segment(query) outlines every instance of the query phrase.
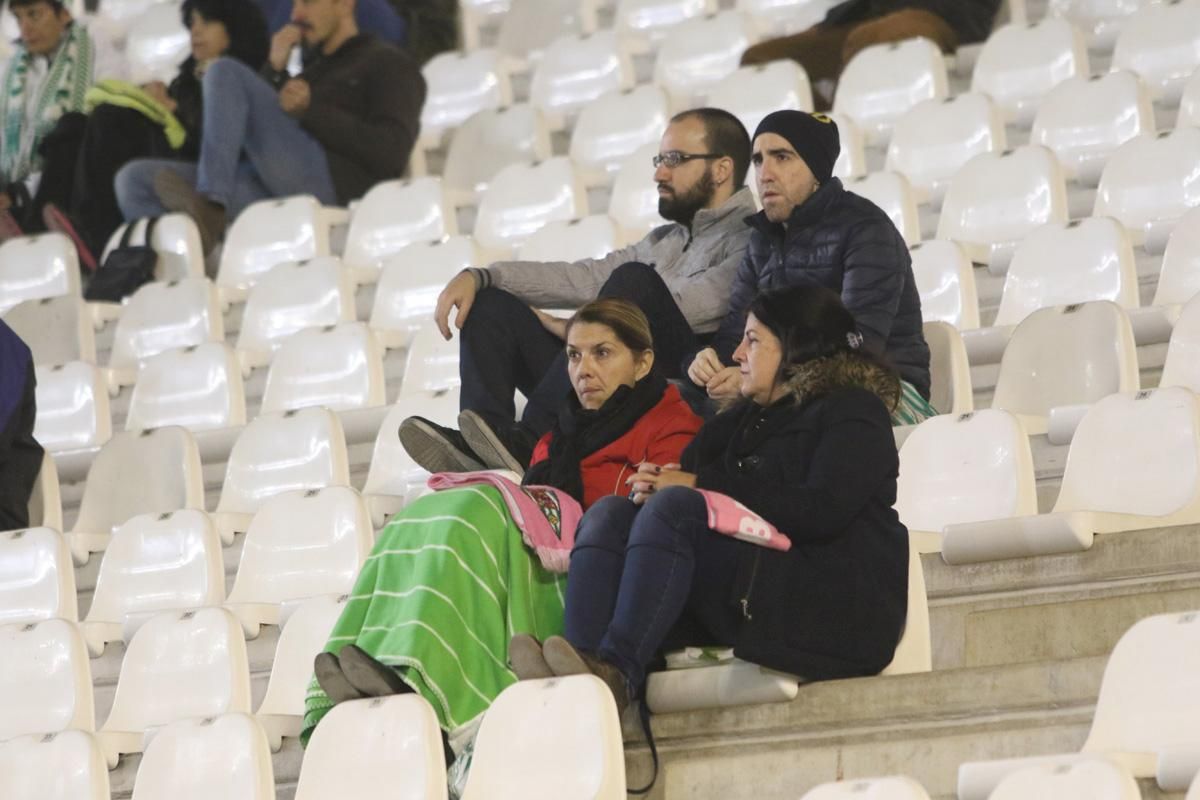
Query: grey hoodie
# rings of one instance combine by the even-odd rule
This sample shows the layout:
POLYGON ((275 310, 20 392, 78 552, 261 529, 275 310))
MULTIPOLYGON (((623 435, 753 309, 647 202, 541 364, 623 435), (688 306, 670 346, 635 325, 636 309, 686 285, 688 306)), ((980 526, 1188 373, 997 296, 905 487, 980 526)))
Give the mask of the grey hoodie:
POLYGON ((497 262, 488 270, 492 286, 506 290, 532 306, 546 308, 579 306, 596 298, 602 285, 617 267, 630 262, 638 262, 653 266, 664 281, 694 332, 702 334, 715 331, 728 310, 729 294, 734 276, 743 257, 751 232, 744 219, 756 211, 750 190, 744 187, 718 208, 697 212, 691 230, 677 222, 657 227, 636 244, 617 250, 600 259, 586 259, 574 262, 497 262))

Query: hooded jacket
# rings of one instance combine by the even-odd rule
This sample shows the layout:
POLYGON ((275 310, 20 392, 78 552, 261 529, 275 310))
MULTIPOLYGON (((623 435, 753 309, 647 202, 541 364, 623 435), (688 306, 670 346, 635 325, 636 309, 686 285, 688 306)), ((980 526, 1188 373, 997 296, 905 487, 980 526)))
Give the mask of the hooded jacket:
POLYGON ((899 384, 893 373, 856 354, 846 353, 801 364, 788 380, 789 394, 767 409, 745 401, 708 421, 682 456, 683 469, 696 474, 696 487, 723 492, 758 513, 790 538, 794 546, 786 553, 747 545, 743 549, 730 602, 741 607, 744 619, 733 649, 737 657, 812 681, 877 674, 890 662, 904 626, 907 610, 908 536, 894 509, 899 462, 888 414, 898 400, 899 384))

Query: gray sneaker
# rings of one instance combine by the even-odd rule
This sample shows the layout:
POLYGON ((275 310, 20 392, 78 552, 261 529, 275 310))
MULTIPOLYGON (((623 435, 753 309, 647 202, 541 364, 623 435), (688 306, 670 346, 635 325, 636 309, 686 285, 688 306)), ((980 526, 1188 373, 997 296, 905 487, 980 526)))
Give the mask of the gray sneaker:
POLYGON ((472 410, 464 410, 459 415, 458 420, 462 436, 473 453, 481 459, 486 468, 510 470, 523 477, 527 465, 511 452, 508 446, 482 416, 472 410))
POLYGON ((399 429, 399 438, 403 447, 416 463, 431 473, 476 471, 484 468, 462 435, 458 431, 439 425, 421 417, 414 416, 404 420, 399 429))

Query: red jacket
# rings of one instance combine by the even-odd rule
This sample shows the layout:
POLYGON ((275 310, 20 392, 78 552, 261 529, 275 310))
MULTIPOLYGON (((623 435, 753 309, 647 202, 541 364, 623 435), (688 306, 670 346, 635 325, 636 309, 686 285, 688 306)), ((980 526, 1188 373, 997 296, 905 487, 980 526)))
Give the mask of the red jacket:
MULTIPOLYGON (((637 421, 635 425, 621 437, 583 459, 580 467, 584 493, 583 508, 587 508, 601 498, 610 495, 627 495, 630 490, 624 482, 636 470, 639 463, 646 461, 656 464, 680 463, 682 452, 700 429, 703 420, 693 413, 674 385, 668 385, 662 399, 637 421)), ((536 445, 530 462, 531 466, 548 458, 551 433, 547 433, 536 445)))

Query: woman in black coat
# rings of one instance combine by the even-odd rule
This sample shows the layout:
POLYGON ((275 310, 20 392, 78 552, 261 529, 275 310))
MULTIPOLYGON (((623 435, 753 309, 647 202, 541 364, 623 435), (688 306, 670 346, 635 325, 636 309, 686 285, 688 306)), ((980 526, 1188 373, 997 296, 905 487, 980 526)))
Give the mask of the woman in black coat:
POLYGON ((899 462, 888 415, 900 392, 896 375, 863 350, 854 322, 836 294, 822 287, 801 286, 765 293, 751 305, 743 339, 734 356, 741 369, 741 400, 704 425, 677 465, 641 465, 630 498, 607 498, 592 506, 579 525, 568 576, 564 637, 551 637, 540 649, 532 639, 514 643, 513 666, 522 677, 591 672, 606 680, 621 707, 641 689, 648 666, 666 642, 686 630, 693 644, 732 646, 737 657, 811 680, 878 674, 891 660, 907 615, 908 533, 893 510, 899 462), (766 519, 793 541, 789 552, 769 550, 710 530, 706 503, 698 488, 729 495, 766 519))

